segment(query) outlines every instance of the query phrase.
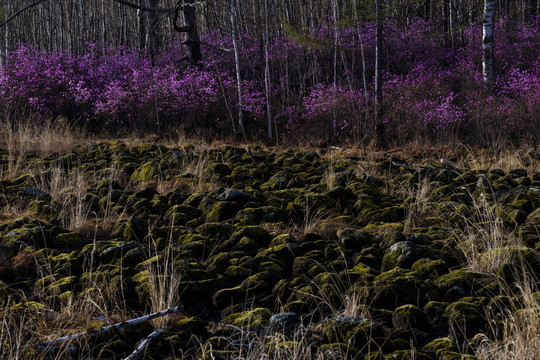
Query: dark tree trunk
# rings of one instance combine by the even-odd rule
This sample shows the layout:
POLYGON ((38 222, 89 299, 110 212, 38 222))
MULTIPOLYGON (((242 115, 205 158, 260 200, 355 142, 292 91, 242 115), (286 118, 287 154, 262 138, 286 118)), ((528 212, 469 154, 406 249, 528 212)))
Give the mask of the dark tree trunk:
POLYGON ((178 10, 175 12, 174 25, 175 30, 182 33, 186 33, 186 36, 182 43, 187 46, 187 52, 185 56, 190 66, 197 66, 202 59, 202 55, 200 47, 200 37, 199 37, 196 19, 195 7, 193 6, 194 0, 186 0, 183 10, 185 25, 181 27, 177 25, 178 10))
POLYGON ((383 34, 382 27, 381 0, 376 0, 376 36, 375 81, 375 107, 376 127, 377 141, 379 146, 386 146, 385 137, 385 130, 383 120, 383 111, 382 102, 383 98, 382 89, 382 46, 383 42, 382 40, 383 34))

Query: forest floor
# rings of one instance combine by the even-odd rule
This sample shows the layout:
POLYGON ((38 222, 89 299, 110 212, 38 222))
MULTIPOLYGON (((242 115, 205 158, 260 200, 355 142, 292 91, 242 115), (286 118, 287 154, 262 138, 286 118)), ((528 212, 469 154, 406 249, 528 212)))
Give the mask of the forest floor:
POLYGON ((180 140, 157 141, 153 137, 103 141, 79 137, 67 128, 3 128, 0 156, 0 358, 92 358, 115 359, 133 358, 278 359, 539 359, 540 299, 537 276, 540 272, 540 163, 538 150, 478 150, 466 146, 398 149, 383 151, 355 147, 285 148, 180 140), (105 326, 174 308, 180 311, 150 320, 124 324, 107 331, 105 326), (84 335, 62 340, 72 334, 84 335))

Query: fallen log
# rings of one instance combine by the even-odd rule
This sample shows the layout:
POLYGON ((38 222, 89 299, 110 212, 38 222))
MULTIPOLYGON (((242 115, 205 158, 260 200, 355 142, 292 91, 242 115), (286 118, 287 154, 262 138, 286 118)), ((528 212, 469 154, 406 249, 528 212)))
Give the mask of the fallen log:
POLYGON ((101 334, 106 333, 114 329, 119 330, 125 327, 132 326, 140 323, 171 314, 177 313, 181 310, 181 306, 177 306, 177 307, 159 312, 154 313, 130 320, 121 322, 114 324, 108 325, 98 329, 95 329, 89 332, 84 332, 76 334, 66 336, 51 340, 44 341, 38 348, 50 347, 53 348, 64 342, 76 340, 85 336, 95 336, 101 334))

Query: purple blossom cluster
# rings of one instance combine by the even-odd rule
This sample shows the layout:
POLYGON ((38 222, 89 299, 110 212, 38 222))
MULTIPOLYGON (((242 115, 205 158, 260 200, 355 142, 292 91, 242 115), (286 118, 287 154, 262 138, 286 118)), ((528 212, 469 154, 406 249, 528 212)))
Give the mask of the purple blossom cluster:
MULTIPOLYGON (((238 110, 238 99, 235 68, 231 38, 215 32, 205 35, 203 44, 204 62, 194 69, 181 64, 182 48, 172 40, 168 50, 152 61, 131 49, 110 49, 90 43, 85 55, 75 56, 67 52, 43 52, 24 47, 11 51, 9 61, 0 70, 0 111, 31 113, 38 117, 65 117, 91 128, 141 127, 154 130, 178 125, 190 130, 218 129, 222 133, 230 132, 238 110)), ((418 138, 439 141, 452 135, 465 141, 478 141, 478 134, 497 133, 514 138, 540 132, 540 58, 538 54, 540 28, 534 18, 528 23, 513 23, 502 18, 496 25, 496 82, 489 87, 482 82, 481 65, 481 24, 461 30, 448 40, 448 35, 436 35, 432 25, 420 19, 402 27, 390 21, 385 23, 385 59, 383 91, 383 105, 386 128, 392 138, 406 141, 418 138)), ((270 82, 268 95, 265 89, 265 52, 260 39, 248 34, 239 37, 243 101, 246 127, 251 130, 266 129, 267 99, 279 134, 300 133, 321 138, 347 139, 369 136, 373 132, 374 25, 334 27, 331 16, 314 34, 274 37, 268 47, 270 82), (338 66, 334 66, 334 40, 337 35, 339 42, 338 66)))

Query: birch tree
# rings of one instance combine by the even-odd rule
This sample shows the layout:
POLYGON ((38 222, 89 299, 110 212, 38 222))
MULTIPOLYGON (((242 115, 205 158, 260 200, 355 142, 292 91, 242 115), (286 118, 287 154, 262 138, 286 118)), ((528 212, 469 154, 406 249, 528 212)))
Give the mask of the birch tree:
POLYGON ((483 80, 484 82, 489 83, 494 80, 494 0, 485 0, 484 12, 483 29, 482 54, 483 80))
POLYGON ((381 0, 376 0, 376 38, 375 61, 375 108, 377 140, 380 146, 384 146, 385 142, 385 132, 383 120, 383 113, 382 102, 383 98, 382 89, 382 60, 383 32, 382 27, 381 0))

